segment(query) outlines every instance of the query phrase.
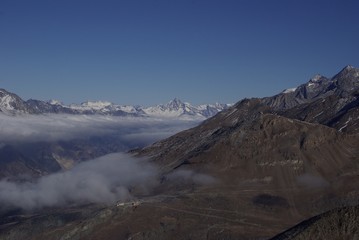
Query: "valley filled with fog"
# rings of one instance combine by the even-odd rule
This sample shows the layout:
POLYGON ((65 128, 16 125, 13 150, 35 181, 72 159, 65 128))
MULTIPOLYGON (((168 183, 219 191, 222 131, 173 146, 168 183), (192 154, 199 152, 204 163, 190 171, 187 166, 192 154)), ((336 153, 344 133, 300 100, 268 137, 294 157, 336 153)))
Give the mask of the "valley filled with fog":
MULTIPOLYGON (((171 119, 85 115, 56 114, 36 115, 21 115, 11 116, 0 114, 0 134, 2 138, 0 144, 0 154, 10 157, 8 163, 10 167, 23 165, 27 166, 40 155, 49 154, 45 162, 40 161, 34 168, 39 173, 34 175, 24 167, 24 171, 5 173, 0 182, 0 201, 2 210, 15 207, 26 210, 36 210, 46 207, 62 206, 66 204, 101 203, 112 203, 119 200, 125 201, 131 199, 130 188, 135 188, 140 192, 149 192, 157 183, 157 178, 158 169, 156 165, 149 163, 147 159, 135 158, 125 152, 133 148, 141 148, 181 131, 198 125, 201 121, 194 119, 171 119), (60 167, 45 171, 41 168, 59 163, 60 167), (94 155, 84 155, 79 151, 94 151, 94 155), (66 157, 58 157, 62 152, 66 157), (97 152, 98 147, 102 150, 97 152)), ((175 178, 182 177, 188 179, 201 179, 188 172, 180 173, 171 177, 175 178)), ((3 164, 7 164, 6 160, 3 164)))
POLYGON ((186 129, 193 127, 200 123, 200 119, 177 119, 134 117, 120 117, 114 116, 92 115, 53 114, 39 115, 33 115, 27 114, 11 116, 0 114, 0 133, 2 137, 0 144, 2 145, 14 143, 19 143, 61 141, 65 141, 77 139, 87 139, 92 137, 115 136, 126 146, 138 145, 138 147, 142 147, 186 129))

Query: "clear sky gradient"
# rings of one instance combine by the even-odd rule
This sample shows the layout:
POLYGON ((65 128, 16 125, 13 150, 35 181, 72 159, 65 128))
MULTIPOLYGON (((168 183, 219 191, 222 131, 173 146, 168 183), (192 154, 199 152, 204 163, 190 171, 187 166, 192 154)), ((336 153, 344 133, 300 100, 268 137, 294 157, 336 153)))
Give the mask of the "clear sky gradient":
POLYGON ((216 102, 231 103, 246 97, 261 97, 275 94, 286 88, 294 87, 306 81, 313 75, 319 73, 330 77, 348 64, 359 67, 359 0, 220 0, 216 1, 208 0, 81 0, 0 0, 0 87, 16 93, 24 99, 34 98, 43 100, 58 99, 66 103, 78 103, 88 100, 108 100, 116 103, 148 105, 164 103, 176 97, 195 104, 216 102))

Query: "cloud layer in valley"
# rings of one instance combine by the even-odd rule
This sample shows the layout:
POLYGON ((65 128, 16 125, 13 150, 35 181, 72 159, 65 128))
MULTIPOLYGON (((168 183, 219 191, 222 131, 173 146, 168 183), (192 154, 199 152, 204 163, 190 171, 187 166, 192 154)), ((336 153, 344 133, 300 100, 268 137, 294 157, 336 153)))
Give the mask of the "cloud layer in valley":
POLYGON ((126 145, 134 145, 143 146, 174 134, 180 131, 194 126, 198 124, 199 120, 183 120, 127 117, 104 116, 94 115, 72 115, 60 114, 9 116, 0 114, 0 134, 1 138, 0 143, 7 143, 49 141, 53 141, 79 139, 84 139, 95 136, 98 137, 109 136, 114 137, 121 141, 126 145))
POLYGON ((134 158, 127 154, 115 153, 81 163, 69 171, 56 173, 42 177, 34 181, 22 182, 12 182, 5 179, 0 182, 0 202, 3 207, 17 207, 28 210, 45 207, 62 206, 67 204, 94 203, 112 203, 118 200, 127 200, 131 198, 129 190, 133 187, 142 191, 147 191, 153 188, 156 184, 157 168, 144 159, 134 158))
MULTIPOLYGON (((54 207, 87 203, 111 203, 130 200, 137 192, 150 193, 159 183, 159 167, 145 159, 134 158, 130 155, 121 153, 113 153, 94 159, 79 163, 69 170, 55 173, 34 179, 28 178, 15 178, 17 181, 6 179, 0 180, 0 209, 17 208, 28 210, 34 210, 46 207, 54 207)), ((8 116, 0 114, 0 148, 10 144, 18 144, 24 146, 39 142, 68 141, 79 139, 89 139, 94 137, 107 138, 116 141, 116 144, 123 145, 125 150, 135 146, 141 147, 174 134, 180 131, 197 125, 200 120, 184 120, 126 117, 103 116, 93 115, 71 115, 59 114, 37 115, 8 116)), ((211 177, 201 174, 196 174, 190 171, 177 171, 168 177, 171 182, 182 181, 201 185, 214 182, 211 177)))
MULTIPOLYGON (((137 193, 146 194, 150 194, 153 189, 160 184, 160 174, 158 166, 144 158, 135 158, 128 154, 120 153, 113 153, 95 159, 80 163, 70 170, 52 174, 36 179, 18 182, 11 181, 7 179, 0 180, 0 209, 19 208, 26 210, 35 210, 47 207, 56 207, 74 205, 89 203, 99 203, 112 204, 118 201, 130 201, 137 193)), ((169 181, 175 184, 179 182, 187 184, 205 185, 215 183, 215 179, 209 175, 197 173, 190 170, 178 170, 168 176, 169 181)))

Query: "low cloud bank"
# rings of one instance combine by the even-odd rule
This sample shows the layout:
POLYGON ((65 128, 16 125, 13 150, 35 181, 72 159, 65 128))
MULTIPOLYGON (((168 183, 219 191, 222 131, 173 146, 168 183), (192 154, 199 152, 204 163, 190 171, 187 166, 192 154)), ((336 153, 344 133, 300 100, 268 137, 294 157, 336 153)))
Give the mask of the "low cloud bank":
MULTIPOLYGON (((131 190, 134 190, 134 194, 139 193, 151 194, 151 191, 160 184, 159 171, 158 166, 144 158, 135 158, 128 154, 120 153, 113 153, 95 159, 80 163, 70 170, 49 175, 31 181, 15 182, 4 179, 0 181, 0 209, 19 208, 26 210, 37 210, 46 207, 57 207, 90 203, 99 203, 112 204, 118 201, 130 201, 133 197, 131 190)), ((190 170, 177 170, 166 176, 170 183, 174 183, 202 185, 212 184, 216 182, 214 178, 208 175, 200 173, 196 173, 190 170)))
POLYGON ((65 172, 57 173, 42 177, 32 182, 26 182, 18 183, 5 180, 0 181, 0 202, 3 207, 17 207, 27 210, 31 210, 46 207, 63 206, 68 204, 97 203, 112 203, 119 200, 123 201, 131 198, 131 194, 128 190, 134 187, 146 191, 152 189, 157 183, 156 177, 158 173, 156 167, 144 159, 133 158, 129 155, 120 153, 115 153, 82 163, 70 170, 65 172))
MULTIPOLYGON (((0 180, 0 209, 19 208, 26 210, 34 210, 46 207, 55 207, 88 203, 113 203, 117 201, 126 201, 131 199, 134 192, 150 193, 158 184, 159 168, 145 159, 134 158, 127 154, 119 153, 115 153, 81 163, 70 170, 49 175, 36 179, 25 179, 16 182, 6 179, 0 180)), ((27 143, 59 141, 68 141, 78 139, 87 139, 93 137, 104 137, 109 136, 125 146, 143 146, 172 135, 182 130, 195 126, 200 122, 196 120, 184 120, 124 117, 89 115, 70 115, 60 114, 38 115, 6 116, 0 113, 0 148, 12 143, 27 143)), ((199 184, 207 184, 215 181, 212 177, 202 174, 196 174, 189 170, 175 172, 168 176, 171 181, 178 181, 199 184)))
POLYGON ((131 117, 106 116, 96 115, 75 115, 59 114, 8 116, 0 113, 0 135, 1 137, 0 144, 18 142, 28 142, 69 140, 78 139, 82 139, 95 136, 109 136, 116 137, 126 144, 127 142, 136 143, 140 145, 148 144, 174 134, 185 129, 196 126, 200 120, 166 119, 131 117))

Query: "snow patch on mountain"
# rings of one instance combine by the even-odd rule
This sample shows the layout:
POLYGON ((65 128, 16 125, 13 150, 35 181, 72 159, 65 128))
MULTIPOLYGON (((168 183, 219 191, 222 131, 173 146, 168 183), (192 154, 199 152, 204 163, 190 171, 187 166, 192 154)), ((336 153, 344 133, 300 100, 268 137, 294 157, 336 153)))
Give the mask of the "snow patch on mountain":
POLYGON ((317 74, 311 78, 309 82, 313 82, 312 83, 320 81, 323 76, 319 74, 317 74))
POLYGON ((58 105, 63 106, 64 105, 61 101, 53 99, 52 99, 47 102, 51 105, 58 105))
POLYGON ((289 88, 282 91, 284 92, 281 93, 287 94, 288 93, 295 92, 297 89, 297 87, 293 88, 289 88))
POLYGON ((88 102, 84 102, 79 105, 77 104, 72 104, 69 106, 71 109, 78 110, 103 110, 107 108, 108 107, 114 105, 110 102, 104 101, 86 101, 88 102))
POLYGON ((7 91, 4 89, 0 89, 0 112, 3 112, 9 114, 13 114, 16 112, 20 113, 24 112, 28 112, 25 110, 27 110, 25 105, 22 99, 16 95, 7 91))
POLYGON ((14 108, 11 103, 15 102, 14 101, 14 99, 10 96, 7 95, 0 99, 0 104, 2 107, 2 109, 10 110, 14 110, 14 108))

